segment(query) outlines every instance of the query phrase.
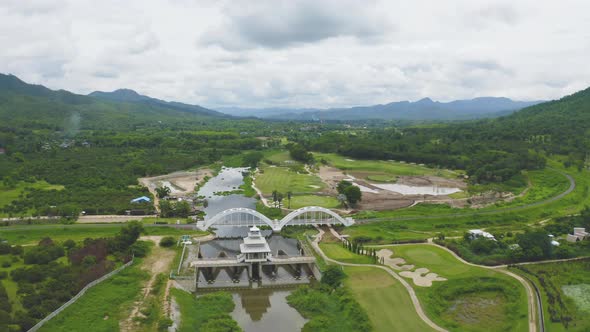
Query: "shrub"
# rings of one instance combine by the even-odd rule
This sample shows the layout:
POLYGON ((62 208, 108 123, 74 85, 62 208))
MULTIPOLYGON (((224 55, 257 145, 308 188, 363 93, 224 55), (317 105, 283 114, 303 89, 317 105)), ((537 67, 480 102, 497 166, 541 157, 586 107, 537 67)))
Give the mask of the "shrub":
POLYGON ((162 247, 172 247, 176 242, 174 238, 170 236, 166 236, 168 237, 163 237, 160 241, 159 245, 162 247))
POLYGON ((8 268, 12 266, 12 263, 9 261, 3 261, 1 266, 4 268, 8 268))
POLYGON ((134 257, 144 257, 149 253, 151 249, 151 245, 150 242, 142 241, 138 241, 131 245, 130 248, 131 252, 136 256, 134 257))

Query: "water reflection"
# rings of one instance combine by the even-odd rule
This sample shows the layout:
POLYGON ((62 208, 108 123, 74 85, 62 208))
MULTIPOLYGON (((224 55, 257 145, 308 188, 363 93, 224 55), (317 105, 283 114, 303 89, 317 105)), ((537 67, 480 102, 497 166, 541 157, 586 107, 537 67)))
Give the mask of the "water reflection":
POLYGON ((295 309, 288 305, 286 298, 291 292, 291 289, 273 289, 260 288, 256 289, 246 289, 233 292, 234 301, 237 305, 231 315, 245 332, 254 331, 261 332, 282 331, 280 332, 300 331, 307 320, 300 315, 295 309))

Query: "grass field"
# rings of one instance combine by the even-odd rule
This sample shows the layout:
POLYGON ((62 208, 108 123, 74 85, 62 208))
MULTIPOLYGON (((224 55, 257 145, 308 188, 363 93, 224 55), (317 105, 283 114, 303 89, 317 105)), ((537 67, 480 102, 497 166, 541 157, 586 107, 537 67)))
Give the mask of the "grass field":
MULTIPOLYGON (((35 244, 45 237, 49 237, 56 241, 63 241, 70 239, 76 241, 80 241, 86 238, 91 238, 108 237, 116 235, 125 224, 104 224, 100 225, 92 224, 54 225, 7 226, 5 227, 0 227, 0 238, 7 240, 12 244, 35 244)), ((195 235, 206 234, 206 232, 195 230, 185 230, 162 226, 163 227, 155 227, 144 225, 145 235, 177 235, 188 234, 195 235)))
POLYGON ((140 292, 142 287, 142 281, 146 280, 148 276, 146 272, 141 271, 139 267, 140 260, 137 260, 134 264, 121 272, 87 291, 79 300, 48 322, 39 331, 118 331, 120 320, 127 317, 127 310, 140 292))
POLYGON ((377 173, 369 176, 381 176, 379 177, 390 175, 396 176, 405 175, 411 176, 426 175, 431 175, 449 178, 456 178, 458 173, 449 170, 441 169, 435 169, 424 166, 413 164, 390 161, 370 160, 354 160, 337 154, 329 153, 314 153, 314 157, 317 159, 324 159, 331 165, 342 170, 353 171, 362 171, 373 172, 377 173))
POLYGON ((231 294, 223 292, 208 293, 197 298, 195 295, 176 288, 172 288, 171 293, 180 308, 181 323, 178 332, 201 331, 236 331, 236 329, 230 329, 237 327, 237 323, 228 315, 235 307, 231 294))
POLYGON ((331 258, 342 262, 362 264, 373 264, 374 262, 372 258, 364 255, 360 255, 353 253, 347 249, 343 247, 340 243, 320 243, 320 247, 327 256, 331 258))
MULTIPOLYGON (((449 280, 440 282, 434 282, 432 287, 423 287, 413 286, 428 316, 438 324, 451 330, 462 331, 524 331, 528 330, 527 309, 527 301, 525 291, 521 284, 511 277, 494 270, 476 267, 465 264, 458 260, 451 254, 443 249, 432 245, 417 244, 386 247, 394 252, 393 257, 403 257, 408 264, 413 264, 416 268, 423 267, 449 280), (472 286, 481 284, 481 290, 472 286), (448 298, 443 297, 447 293, 448 298)), ((413 284, 409 278, 408 283, 413 284)))
POLYGON ((377 268, 369 267, 344 267, 344 270, 348 277, 345 281, 345 285, 350 288, 356 299, 367 312, 375 332, 404 331, 412 332, 433 331, 417 314, 406 289, 396 280, 386 272, 377 268))
POLYGON ((546 330, 559 332, 572 331, 590 331, 590 321, 588 317, 590 313, 590 259, 583 260, 549 263, 528 264, 510 270, 522 275, 535 283, 541 294, 544 313, 546 330))
MULTIPOLYGON (((340 206, 340 202, 335 198, 330 196, 308 195, 296 195, 292 196, 291 203, 291 209, 296 209, 307 206, 318 206, 326 208, 336 208, 340 206)), ((287 202, 286 199, 283 203, 284 206, 287 206, 287 202)))
POLYGON ((299 174, 284 167, 264 167, 263 172, 256 177, 255 183, 256 187, 262 191, 265 196, 270 196, 274 190, 276 190, 284 194, 290 191, 297 194, 308 194, 320 191, 325 186, 319 177, 312 174, 299 174))
MULTIPOLYGON (((39 181, 32 183, 26 182, 18 182, 14 188, 9 188, 0 183, 0 209, 15 200, 29 188, 33 189, 50 190, 61 190, 65 188, 60 185, 53 185, 48 183, 44 181, 39 181)), ((0 217, 6 216, 4 213, 0 211, 0 217)))
POLYGON ((265 160, 270 160, 272 163, 277 164, 282 164, 288 161, 290 161, 290 163, 299 163, 292 159, 288 151, 284 150, 275 150, 277 151, 272 151, 265 153, 265 160))
POLYGON ((410 208, 391 211, 363 211, 354 216, 357 219, 381 218, 385 221, 362 224, 344 229, 343 233, 355 236, 367 236, 372 238, 371 242, 382 243, 398 241, 400 237, 423 239, 424 235, 433 236, 438 233, 443 233, 447 236, 461 236, 467 229, 484 228, 489 232, 500 231, 520 231, 543 220, 566 215, 576 214, 586 206, 590 204, 590 177, 587 170, 579 171, 573 168, 566 169, 556 160, 550 160, 549 165, 572 176, 576 184, 575 189, 567 195, 555 201, 542 201, 538 204, 540 198, 548 199, 564 191, 569 184, 568 178, 554 170, 548 169, 530 174, 533 187, 526 196, 509 203, 503 203, 479 209, 463 208, 452 208, 446 205, 436 204, 420 204, 410 208), (536 197, 534 202, 528 195, 536 197))

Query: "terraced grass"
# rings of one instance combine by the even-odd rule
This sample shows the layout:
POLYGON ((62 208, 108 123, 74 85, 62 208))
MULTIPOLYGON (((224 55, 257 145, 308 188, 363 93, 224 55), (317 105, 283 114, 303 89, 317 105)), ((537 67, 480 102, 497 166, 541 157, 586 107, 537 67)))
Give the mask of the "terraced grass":
POLYGON ((299 174, 284 167, 263 167, 263 172, 256 177, 255 183, 256 187, 262 191, 265 196, 270 196, 274 190, 276 190, 284 194, 290 191, 297 194, 310 194, 319 191, 325 187, 325 185, 320 178, 312 174, 299 174))
MULTIPOLYGON (((10 244, 35 244, 45 237, 49 237, 56 241, 63 241, 70 239, 76 241, 80 241, 86 238, 91 238, 108 237, 116 235, 125 224, 105 224, 101 225, 91 224, 55 225, 40 225, 12 226, 0 227, 0 238, 6 239, 10 244)), ((159 227, 144 225, 145 235, 178 235, 186 234, 197 235, 206 234, 206 232, 195 230, 185 230, 168 227, 159 227)))
POLYGON ((349 288, 355 297, 355 298, 367 312, 375 332, 405 331, 412 332, 433 331, 417 314, 406 289, 396 280, 386 272, 377 268, 369 267, 344 267, 344 270, 348 277, 345 281, 345 286, 349 288))
POLYGON ((406 175, 410 176, 431 175, 449 178, 456 178, 458 173, 449 170, 441 169, 435 169, 414 164, 404 163, 393 161, 367 160, 356 160, 336 154, 330 153, 314 153, 314 157, 317 159, 324 159, 331 165, 342 170, 353 171, 360 171, 379 172, 394 175, 406 175))
MULTIPOLYGON (((340 202, 335 198, 330 196, 308 195, 297 195, 292 197, 291 201, 291 205, 290 205, 292 209, 296 209, 307 206, 318 206, 326 208, 336 208, 340 206, 340 202)), ((287 206, 287 199, 283 203, 284 206, 287 206)))

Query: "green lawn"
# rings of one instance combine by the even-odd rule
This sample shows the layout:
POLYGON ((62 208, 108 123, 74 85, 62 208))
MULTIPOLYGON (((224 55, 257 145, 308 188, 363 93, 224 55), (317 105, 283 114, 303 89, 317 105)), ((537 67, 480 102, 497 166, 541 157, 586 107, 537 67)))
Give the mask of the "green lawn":
POLYGON ((320 243, 320 247, 327 256, 331 258, 342 262, 362 264, 373 264, 374 262, 372 258, 367 256, 355 254, 350 251, 342 246, 341 243, 320 243))
POLYGON ((486 331, 491 330, 524 331, 528 330, 528 306, 524 287, 516 279, 494 270, 467 265, 458 260, 449 252, 436 246, 424 244, 404 245, 386 247, 394 252, 393 257, 403 257, 408 264, 413 264, 417 268, 423 267, 449 280, 448 281, 434 282, 432 287, 423 287, 415 286, 409 278, 408 282, 413 286, 428 316, 438 324, 451 330, 462 331, 486 331), (440 298, 445 294, 450 294, 449 298, 440 298), (482 286, 481 292, 475 285, 482 286), (486 302, 490 306, 483 306, 486 302))
POLYGON ((413 164, 390 161, 372 160, 358 160, 331 153, 314 153, 314 157, 317 159, 324 159, 331 165, 342 170, 353 171, 378 172, 376 174, 372 174, 369 176, 377 176, 392 175, 396 176, 403 175, 434 175, 449 178, 456 178, 458 173, 449 170, 441 169, 435 169, 424 166, 413 164))
POLYGON ((540 292, 543 305, 546 331, 570 331, 574 332, 581 331, 590 331, 590 320, 587 319, 590 314, 590 259, 583 260, 549 263, 526 264, 510 270, 524 276, 535 283, 540 292))
POLYGON ((119 331, 119 321, 128 316, 127 310, 142 289, 142 281, 147 279, 148 275, 146 272, 140 270, 139 265, 140 261, 138 259, 134 264, 121 272, 87 291, 80 299, 46 324, 39 331, 119 331))
POLYGON ((285 161, 289 161, 293 163, 299 163, 292 159, 289 152, 284 150, 277 150, 279 151, 274 151, 266 153, 265 154, 265 158, 263 159, 267 159, 276 164, 281 164, 287 162, 285 161))
POLYGON ((491 232, 495 229, 516 232, 542 220, 579 213, 585 206, 590 205, 590 177, 587 170, 578 171, 574 168, 565 168, 556 160, 549 160, 548 165, 568 174, 573 177, 576 183, 575 189, 566 196, 554 201, 544 201, 556 194, 564 191, 569 182, 565 176, 551 169, 530 172, 529 176, 534 185, 527 195, 512 202, 502 203, 479 209, 463 208, 452 208, 446 205, 436 204, 419 204, 413 207, 391 211, 363 211, 352 217, 360 219, 383 218, 383 221, 364 224, 347 228, 343 232, 354 236, 359 235, 366 235, 372 238, 371 242, 382 243, 398 241, 401 236, 407 237, 413 235, 405 231, 417 232, 413 238, 418 239, 425 238, 419 232, 432 235, 438 233, 443 233, 447 236, 461 236, 467 229, 483 228, 491 232), (534 205, 524 205, 534 203, 534 205))
POLYGON ((356 299, 367 312, 375 332, 405 331, 412 332, 433 331, 417 314, 406 289, 396 280, 386 272, 377 268, 369 267, 344 267, 344 270, 348 277, 345 281, 346 287, 350 288, 356 299))
MULTIPOLYGON (((291 202, 291 209, 296 209, 307 206, 318 206, 326 208, 336 208, 340 206, 340 202, 336 198, 329 196, 307 195, 297 195, 292 197, 291 202)), ((288 203, 286 199, 283 203, 284 206, 287 206, 288 203)))
MULTIPOLYGON (((119 224, 108 224, 98 225, 94 224, 54 225, 40 225, 12 226, 0 227, 0 238, 6 239, 12 244, 35 244, 45 237, 49 237, 56 241, 63 241, 70 239, 76 241, 80 241, 86 238, 91 238, 108 237, 116 235, 125 224, 124 222, 119 224)), ((197 230, 185 230, 168 227, 152 227, 148 225, 144 225, 145 235, 178 235, 187 234, 196 235, 207 233, 197 230)))
MULTIPOLYGON (((50 184, 45 181, 37 181, 33 183, 26 182, 22 182, 18 182, 14 188, 9 188, 5 186, 0 182, 0 209, 15 200, 29 188, 33 189, 50 190, 61 190, 65 188, 60 185, 54 185, 50 184)), ((0 217, 7 215, 0 211, 0 217)))
POLYGON ((255 182, 256 187, 262 191, 265 196, 270 196, 274 190, 276 190, 284 194, 290 191, 294 193, 301 194, 312 193, 320 191, 325 186, 319 177, 312 174, 299 174, 284 167, 263 167, 263 173, 257 175, 255 182))

